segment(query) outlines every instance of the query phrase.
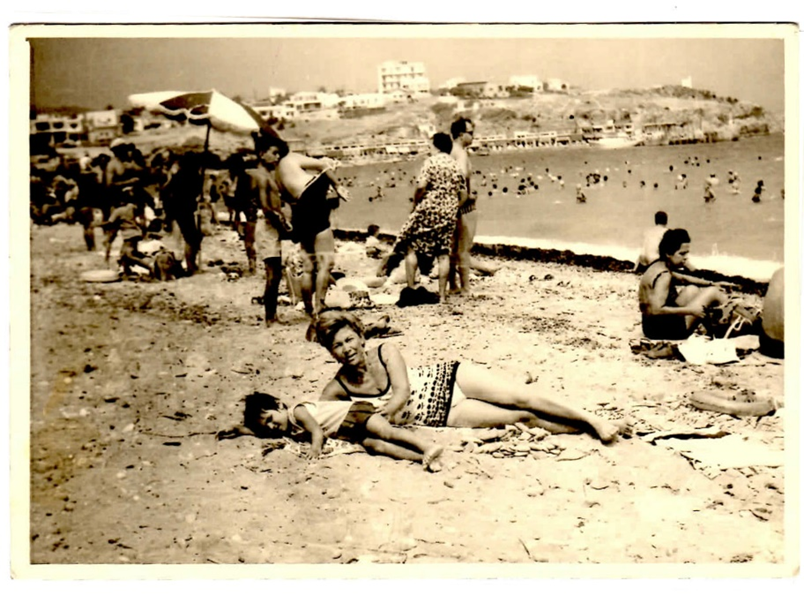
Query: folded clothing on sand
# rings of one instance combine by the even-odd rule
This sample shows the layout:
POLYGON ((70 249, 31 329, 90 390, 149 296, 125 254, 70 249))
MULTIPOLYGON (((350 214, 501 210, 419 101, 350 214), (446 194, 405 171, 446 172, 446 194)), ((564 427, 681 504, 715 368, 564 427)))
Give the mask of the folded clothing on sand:
POLYGON ((678 353, 678 342, 672 341, 665 341, 642 338, 643 339, 631 341, 630 345, 631 349, 634 354, 642 354, 651 359, 666 358, 682 358, 678 353))
POLYGON ((427 304, 438 304, 440 300, 439 294, 428 291, 425 287, 421 286, 415 289, 410 287, 405 287, 400 293, 399 300, 395 303, 399 307, 403 307, 427 304))

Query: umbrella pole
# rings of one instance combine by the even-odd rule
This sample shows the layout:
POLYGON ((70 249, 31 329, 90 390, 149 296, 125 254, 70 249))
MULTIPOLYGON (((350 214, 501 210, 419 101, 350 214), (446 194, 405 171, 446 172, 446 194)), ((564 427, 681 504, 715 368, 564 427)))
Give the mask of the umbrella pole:
POLYGON ((204 187, 205 167, 205 162, 207 158, 208 153, 210 136, 211 130, 211 123, 208 123, 203 152, 201 166, 201 201, 205 200, 204 199, 204 187))
MULTIPOLYGON (((207 123, 207 128, 202 156, 200 174, 200 191, 199 204, 204 202, 205 169, 206 167, 205 163, 207 158, 211 129, 211 123, 207 123)), ((201 231, 201 217, 200 212, 196 211, 196 225, 199 231, 201 231)))

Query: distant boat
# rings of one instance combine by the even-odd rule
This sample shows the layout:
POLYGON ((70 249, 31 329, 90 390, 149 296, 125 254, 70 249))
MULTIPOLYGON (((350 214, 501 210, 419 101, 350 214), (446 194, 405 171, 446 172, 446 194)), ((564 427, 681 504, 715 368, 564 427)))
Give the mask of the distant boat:
POLYGON ((643 140, 635 139, 622 135, 620 136, 612 136, 588 141, 594 146, 607 149, 614 149, 634 147, 641 144, 643 140))

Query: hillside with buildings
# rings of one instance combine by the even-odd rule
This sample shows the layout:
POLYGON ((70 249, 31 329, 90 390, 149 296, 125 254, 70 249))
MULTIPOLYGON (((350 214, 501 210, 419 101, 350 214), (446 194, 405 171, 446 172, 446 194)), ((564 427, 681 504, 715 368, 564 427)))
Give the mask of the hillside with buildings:
POLYGON ((346 118, 324 121, 300 121, 284 124, 283 132, 288 138, 302 141, 306 147, 334 147, 367 146, 398 143, 426 142, 434 131, 446 131, 454 117, 459 115, 472 118, 475 123, 476 143, 503 141, 534 145, 591 142, 607 136, 623 135, 646 144, 670 144, 688 142, 706 142, 782 132, 784 128, 783 118, 760 107, 734 99, 720 99, 704 91, 692 94, 672 88, 633 90, 540 92, 522 96, 499 98, 462 98, 450 95, 424 97, 390 107, 383 112, 356 118, 346 118))
MULTIPOLYGON (((249 105, 297 149, 316 154, 326 153, 346 159, 415 153, 426 148, 433 132, 446 130, 457 115, 473 118, 478 149, 494 150, 502 148, 595 143, 603 139, 617 138, 635 144, 674 144, 727 140, 784 131, 784 118, 751 103, 693 88, 689 78, 679 84, 644 89, 588 91, 551 77, 543 81, 536 76, 512 76, 506 84, 453 78, 436 88, 428 80, 424 64, 404 61, 387 61, 377 67, 377 92, 354 94, 321 90, 291 93, 272 87, 267 99, 236 99, 249 105)), ((149 145, 185 145, 198 139, 197 128, 179 127, 163 117, 130 109, 93 111, 78 115, 33 113, 30 130, 33 151, 50 148, 101 147, 118 135, 130 135, 149 145)), ((226 140, 222 151, 231 151, 243 142, 226 140)))

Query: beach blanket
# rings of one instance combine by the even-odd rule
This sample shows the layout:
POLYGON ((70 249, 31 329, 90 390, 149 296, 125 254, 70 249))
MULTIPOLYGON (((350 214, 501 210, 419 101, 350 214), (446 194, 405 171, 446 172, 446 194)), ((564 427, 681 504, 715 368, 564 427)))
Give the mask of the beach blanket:
MULTIPOLYGON (((275 440, 273 440, 264 446, 262 455, 266 456, 275 450, 284 449, 289 451, 300 457, 306 457, 310 448, 310 444, 296 441, 288 437, 275 440)), ((360 445, 337 439, 327 439, 324 444, 320 458, 328 458, 344 454, 348 454, 365 452, 365 448, 360 445)))

